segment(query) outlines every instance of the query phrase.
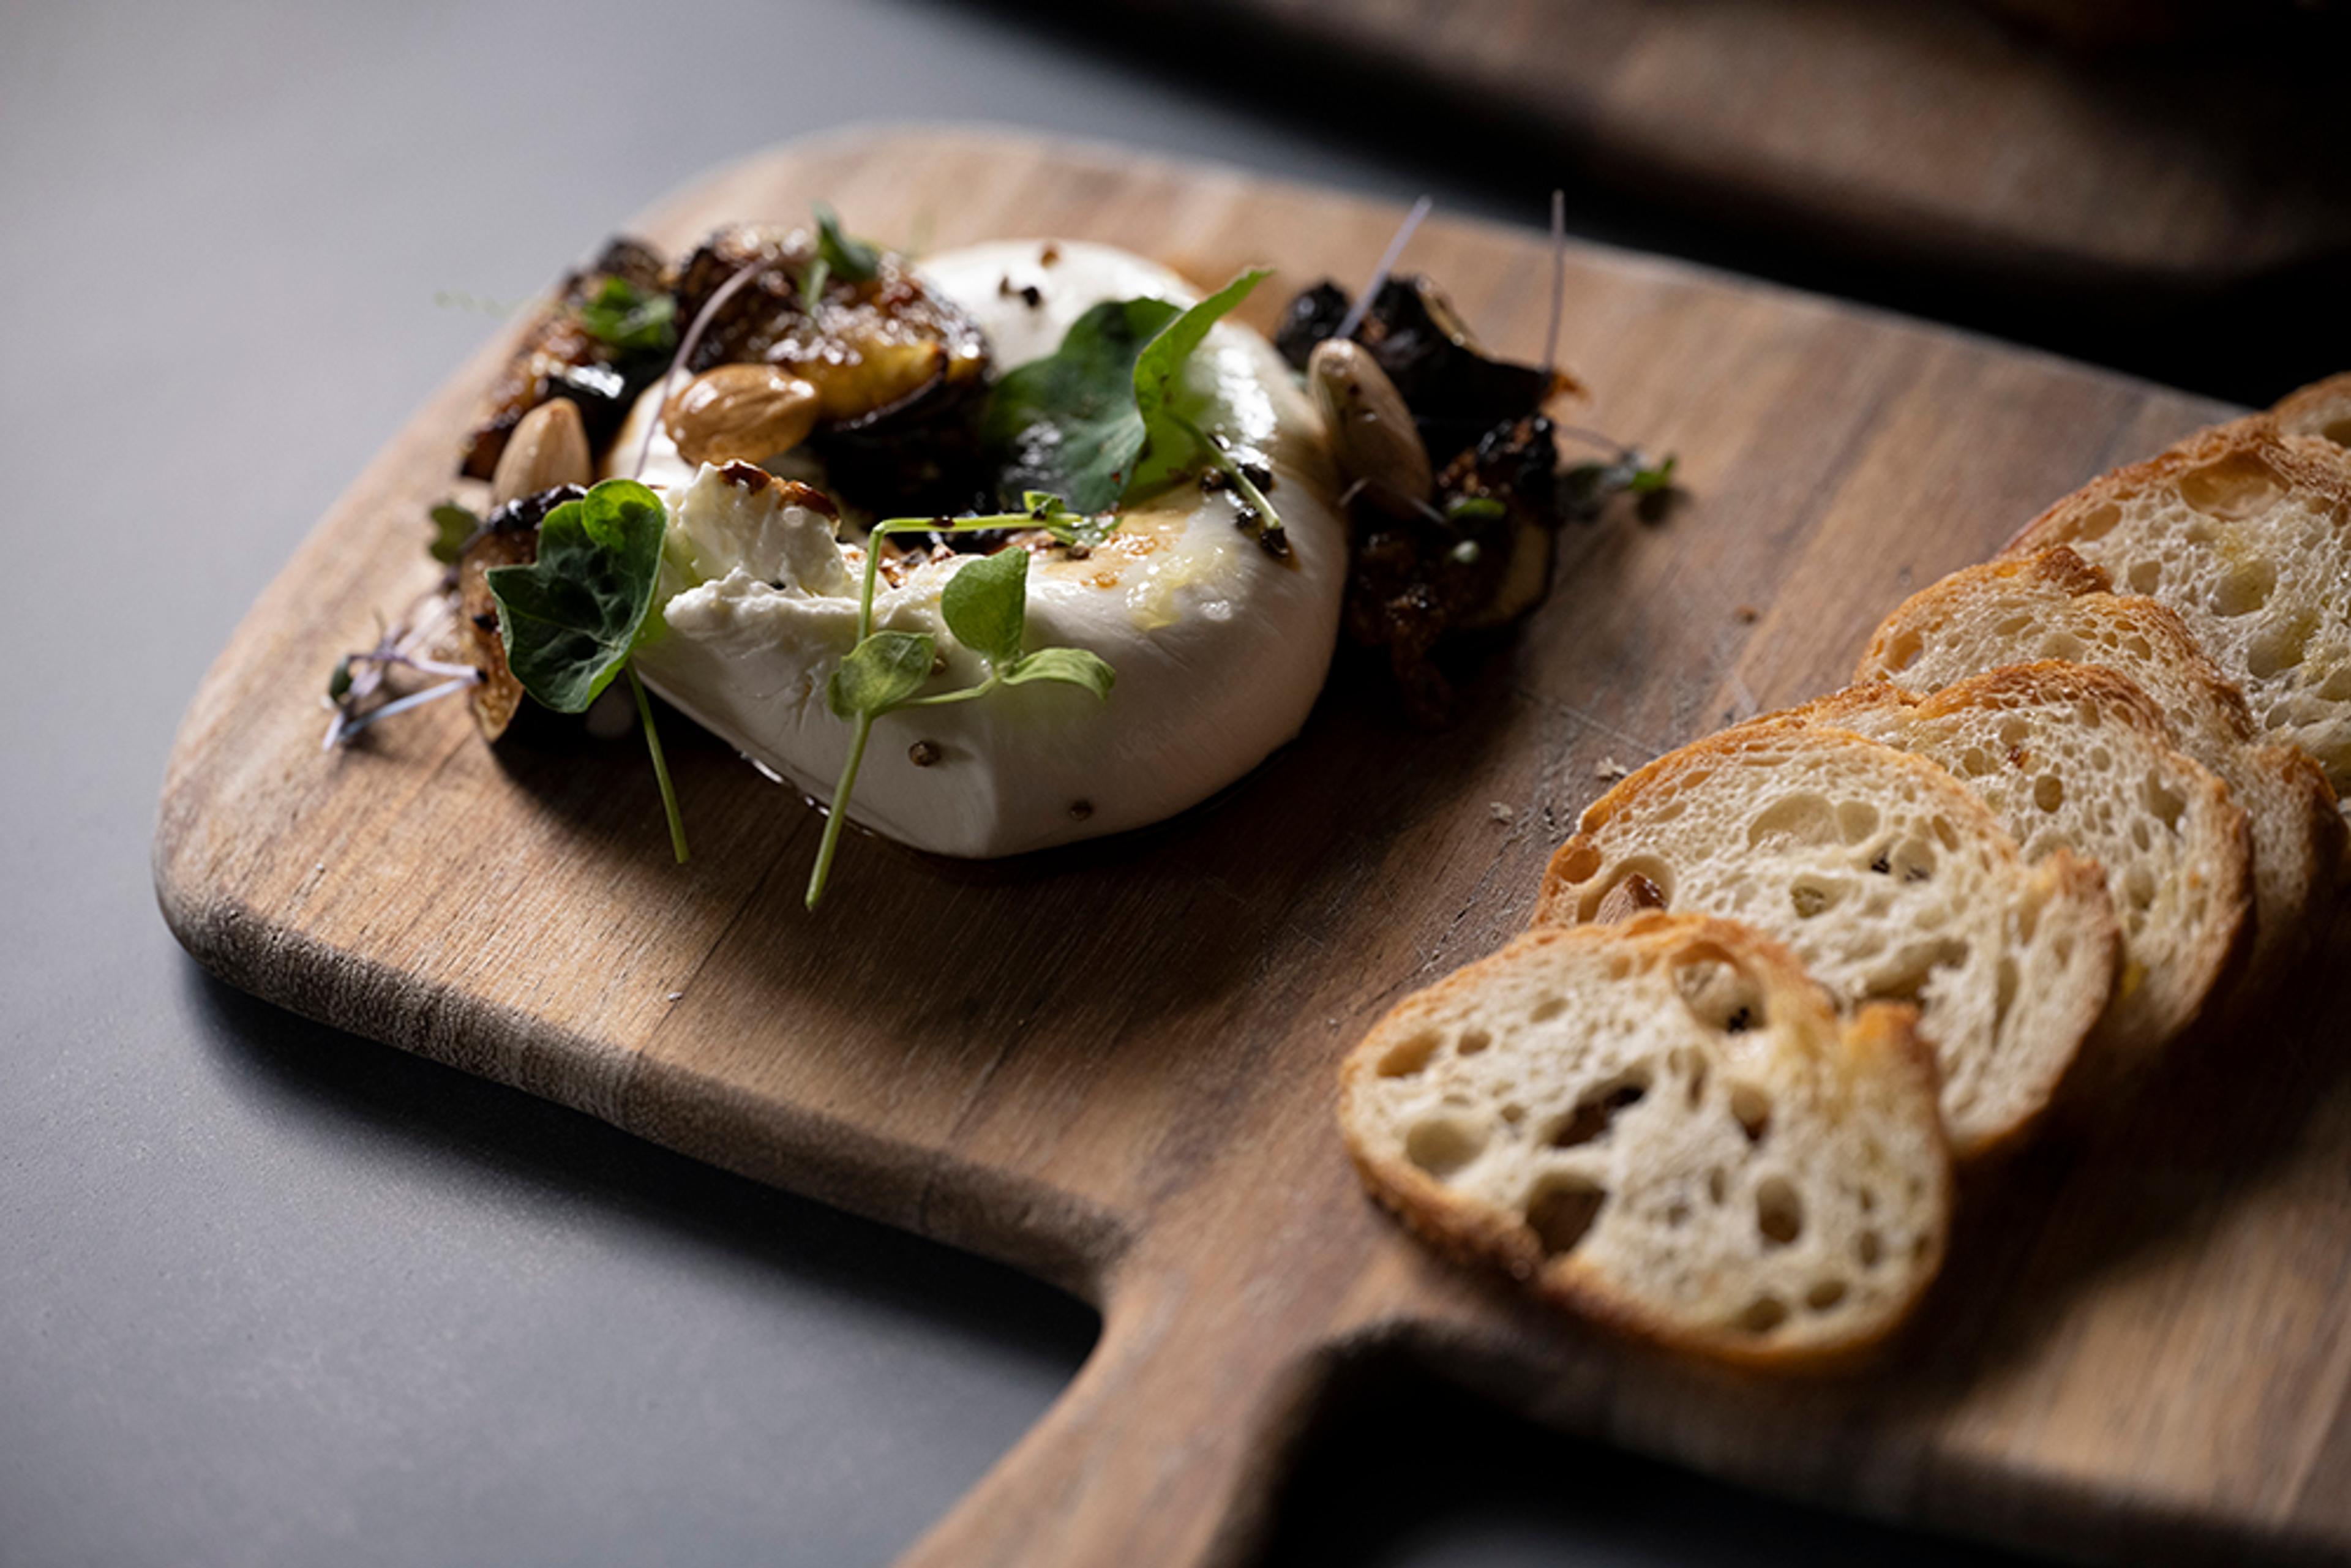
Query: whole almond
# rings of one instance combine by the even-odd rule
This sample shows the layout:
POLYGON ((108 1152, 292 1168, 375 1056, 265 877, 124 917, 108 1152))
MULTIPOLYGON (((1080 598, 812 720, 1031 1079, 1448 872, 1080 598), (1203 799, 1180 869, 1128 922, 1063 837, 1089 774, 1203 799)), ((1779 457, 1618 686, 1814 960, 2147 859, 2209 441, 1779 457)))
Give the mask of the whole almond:
POLYGON ((589 485, 594 481, 590 449, 579 409, 570 400, 558 398, 538 404, 518 421, 496 465, 492 478, 492 505, 497 506, 562 485, 589 485))
POLYGON ((700 374, 669 402, 663 418, 682 458, 695 464, 755 463, 795 447, 810 434, 820 412, 818 390, 808 382, 768 363, 737 363, 719 366, 700 374))
POLYGON ((1308 364, 1308 383, 1327 426, 1337 462, 1346 479, 1361 487, 1364 497, 1391 516, 1408 517, 1426 504, 1435 482, 1430 461, 1408 407, 1388 376, 1370 353, 1351 340, 1328 339, 1314 347, 1308 364))

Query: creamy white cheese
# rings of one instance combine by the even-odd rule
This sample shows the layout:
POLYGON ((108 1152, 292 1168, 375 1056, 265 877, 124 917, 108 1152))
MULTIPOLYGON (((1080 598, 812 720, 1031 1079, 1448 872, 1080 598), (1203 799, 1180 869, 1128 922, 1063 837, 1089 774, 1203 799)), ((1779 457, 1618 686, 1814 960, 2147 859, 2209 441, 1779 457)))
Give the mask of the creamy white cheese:
MULTIPOLYGON (((1268 342, 1227 322, 1215 327, 1191 361, 1177 404, 1201 424, 1265 455, 1292 555, 1273 559, 1239 528, 1230 497, 1182 485, 1123 509, 1115 535, 1083 559, 1040 553, 1029 575, 1028 646, 1083 646, 1112 664, 1117 682, 1106 703, 1080 688, 1044 683, 1000 689, 976 702, 894 713, 878 721, 850 808, 852 820, 924 851, 989 858, 1141 826, 1177 813, 1238 779, 1298 732, 1322 687, 1335 640, 1348 545, 1319 417, 1268 342)), ((661 629, 637 655, 645 680, 671 702, 811 796, 830 798, 852 734, 825 703, 825 683, 853 641, 862 549, 835 542, 835 520, 781 486, 744 486, 712 468, 690 471, 659 430, 643 476, 670 504, 661 629)), ((1101 300, 1153 296, 1188 305, 1196 295, 1172 272, 1112 247, 1057 242, 1007 242, 942 255, 921 268, 933 287, 972 314, 988 337, 999 371, 1052 351, 1076 317, 1101 300)), ((942 585, 975 556, 922 564, 877 593, 874 625, 932 633, 946 662, 938 690, 983 678, 986 666, 948 634, 938 609, 942 585)), ((616 466, 632 467, 656 394, 648 393, 613 449, 616 466)))

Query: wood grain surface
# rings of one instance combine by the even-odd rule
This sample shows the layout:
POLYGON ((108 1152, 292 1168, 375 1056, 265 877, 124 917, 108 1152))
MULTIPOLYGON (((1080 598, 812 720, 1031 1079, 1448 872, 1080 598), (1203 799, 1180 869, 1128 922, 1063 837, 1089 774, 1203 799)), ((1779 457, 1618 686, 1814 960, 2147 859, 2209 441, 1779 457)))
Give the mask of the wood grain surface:
MULTIPOLYGON (((2340 172, 2351 141, 2338 78, 2347 35, 2338 17, 2290 19, 2254 5, 2212 10, 2210 36, 2140 48, 2073 52, 1963 0, 1118 0, 1126 10, 1166 19, 1165 48, 1211 39, 1217 77, 1259 66, 1274 91, 1311 97, 1343 132, 1377 115, 1437 130, 1466 118, 1581 161, 1592 175, 1719 218, 1727 212, 1844 248, 2068 282, 2210 290, 2351 253, 2351 201, 2340 172)), ((2158 9, 2125 0, 2110 11, 2160 24, 2158 9)))
MULTIPOLYGON (((318 692, 333 660, 429 580, 423 508, 446 495, 458 432, 500 344, 458 373, 362 474, 251 612, 195 698, 168 770, 154 861, 162 910, 188 949, 232 982, 309 1016, 555 1098, 689 1154, 1034 1270, 1101 1305, 1102 1342, 1059 1406, 909 1557, 920 1564, 1196 1564, 1243 1561, 1293 1435, 1328 1382, 1372 1358, 1406 1357, 1567 1427, 1739 1480, 1890 1517, 2094 1557, 2346 1553, 2351 1546, 2351 1112, 2337 980, 2210 1040, 2145 1099, 1974 1184, 1944 1282, 1888 1361, 1865 1376, 1798 1387, 1707 1372, 1604 1339, 1426 1258, 1359 1194, 1332 1124, 1333 1068, 1352 1040, 1401 993, 1492 948, 1524 923, 1543 861, 1614 764, 1629 766, 1740 713, 1835 685, 1877 617, 1914 586, 1986 554, 2043 502, 2226 410, 2025 352, 1651 259, 1573 249, 1563 357, 1597 392, 1588 421, 1680 455, 1688 496, 1660 525, 1621 517, 1568 538, 1559 595, 1484 666, 1460 726, 1429 736, 1394 720, 1374 682, 1338 678, 1299 741, 1210 808, 1125 839, 987 867, 942 862, 853 838, 820 919, 799 907, 818 817, 713 743, 670 727, 696 859, 672 865, 651 777, 635 746, 492 755, 454 704, 371 730, 371 744, 322 757, 318 692)), ((821 195, 876 236, 935 244, 1047 233, 1118 242, 1211 279, 1259 260, 1282 269, 1249 310, 1262 325, 1291 287, 1367 271, 1399 214, 1345 195, 998 132, 934 129, 853 133, 765 153, 700 182, 632 226, 674 247, 722 218, 796 218, 821 195)), ((1549 300, 1541 237, 1437 218, 1410 252, 1501 349, 1537 355, 1549 300)))

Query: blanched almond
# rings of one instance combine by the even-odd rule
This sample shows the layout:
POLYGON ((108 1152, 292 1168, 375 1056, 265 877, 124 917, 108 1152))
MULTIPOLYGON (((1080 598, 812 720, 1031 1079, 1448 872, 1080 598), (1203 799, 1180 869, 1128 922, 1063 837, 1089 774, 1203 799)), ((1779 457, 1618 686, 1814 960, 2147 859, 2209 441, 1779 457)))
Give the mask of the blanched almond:
POLYGON ((497 506, 562 485, 588 485, 594 482, 590 448, 578 406, 569 399, 556 398, 537 405, 517 423, 495 468, 492 482, 492 505, 497 506))
POLYGON ((700 374, 673 399, 664 413, 664 423, 684 461, 695 464, 755 463, 795 447, 810 434, 820 412, 818 391, 809 382, 764 362, 721 365, 700 374))
POLYGON ((1409 410, 1389 377, 1368 351, 1351 340, 1332 338, 1316 345, 1309 360, 1307 381, 1330 434, 1336 460, 1345 478, 1362 486, 1364 497, 1381 510, 1398 517, 1411 516, 1427 502, 1434 482, 1431 463, 1409 410))

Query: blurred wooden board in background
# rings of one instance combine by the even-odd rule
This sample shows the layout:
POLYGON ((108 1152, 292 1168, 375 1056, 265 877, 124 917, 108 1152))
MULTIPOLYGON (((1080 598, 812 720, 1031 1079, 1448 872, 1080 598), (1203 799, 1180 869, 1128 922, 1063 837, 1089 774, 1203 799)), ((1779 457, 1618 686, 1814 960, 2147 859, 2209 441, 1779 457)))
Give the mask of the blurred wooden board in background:
POLYGON ((2351 55, 2351 27, 2249 3, 2221 32, 2128 47, 2076 50, 1959 0, 1119 0, 1125 12, 1165 18, 1167 51, 1214 49, 1227 72, 1322 105, 1322 123, 1392 146, 1447 116, 1472 116, 1534 152, 1561 152, 1596 177, 1667 205, 1800 233, 1805 245, 2002 275, 2207 291, 2351 255, 2351 128, 2340 73, 2351 55))
MULTIPOLYGON (((1374 682, 1337 679, 1300 739, 1217 803, 1127 838, 990 866, 943 862, 852 839, 820 918, 799 904, 820 819, 682 722, 668 728, 696 858, 673 866, 649 770, 636 747, 493 756, 454 703, 369 731, 370 744, 322 757, 319 693, 330 665, 432 578, 423 517, 447 492, 460 432, 503 342, 459 372, 354 483, 249 614, 195 697, 169 766, 154 858, 162 910, 189 950, 230 981, 302 1013, 559 1100, 691 1155, 1029 1268, 1102 1306, 1102 1339, 1063 1399, 909 1558, 935 1565, 1201 1564, 1241 1560, 1302 1420, 1334 1379, 1367 1357, 1406 1357, 1572 1429, 1747 1483, 1908 1521, 2118 1561, 2351 1552, 2351 1108, 2337 978, 2208 1050, 2080 1143, 2043 1145, 1972 1191, 1945 1279, 1891 1360, 1865 1377, 1798 1386, 1724 1375, 1611 1340, 1426 1256, 1359 1192, 1332 1119, 1337 1060, 1396 997, 1494 947, 1524 924, 1543 862, 1614 766, 1840 682, 1875 620, 1915 586, 1987 553, 2045 501, 2229 410, 2137 381, 1677 264, 1573 246, 1562 358, 1597 391, 1589 421, 1678 455, 1688 495, 1659 525, 1621 517, 1568 537, 1557 597, 1484 664, 1461 724, 1435 737, 1402 725, 1374 682)), ((1046 233, 1119 243, 1212 280, 1256 261, 1281 269, 1248 311, 1263 327, 1292 288, 1368 271, 1400 214, 1344 194, 999 132, 928 128, 800 142, 714 173, 633 225, 674 250, 723 219, 798 220, 824 197, 864 234, 936 245, 1046 233)), ((1550 248, 1539 234, 1436 219, 1409 252, 1501 351, 1538 357, 1549 307, 1550 248)))

